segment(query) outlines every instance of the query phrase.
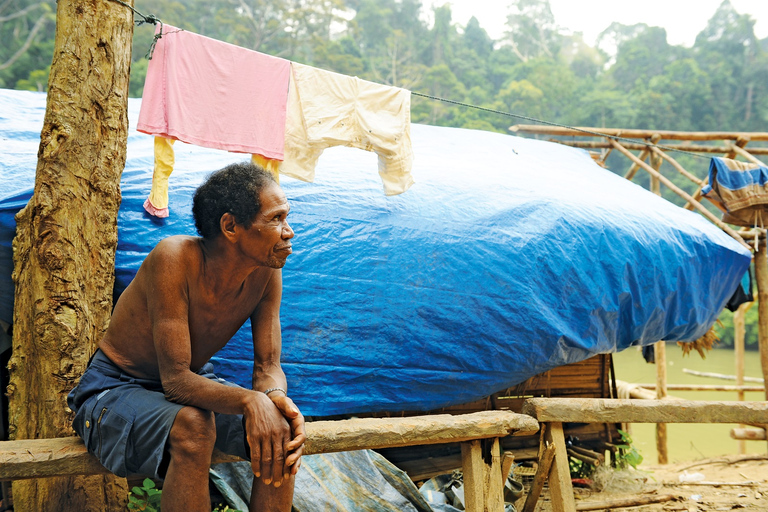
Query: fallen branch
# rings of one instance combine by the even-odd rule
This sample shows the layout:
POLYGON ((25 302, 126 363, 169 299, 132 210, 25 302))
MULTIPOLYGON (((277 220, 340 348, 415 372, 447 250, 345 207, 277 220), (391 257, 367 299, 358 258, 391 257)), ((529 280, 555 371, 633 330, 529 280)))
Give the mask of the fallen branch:
POLYGON ((670 501, 679 501, 681 498, 675 495, 660 495, 656 496, 644 496, 609 500, 594 502, 576 503, 576 511, 586 511, 628 507, 667 502, 670 501))
POLYGON ((746 486, 744 487, 754 487, 759 485, 759 481, 746 480, 748 481, 736 482, 719 482, 709 481, 687 482, 666 482, 662 485, 667 486, 706 486, 719 487, 723 486, 738 487, 746 486))

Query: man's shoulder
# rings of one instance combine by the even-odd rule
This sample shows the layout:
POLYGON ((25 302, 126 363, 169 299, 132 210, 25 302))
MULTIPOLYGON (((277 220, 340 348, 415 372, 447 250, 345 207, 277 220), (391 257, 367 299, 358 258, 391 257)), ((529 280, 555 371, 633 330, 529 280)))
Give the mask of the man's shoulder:
POLYGON ((199 260, 201 253, 199 243, 199 238, 190 236, 180 235, 174 235, 161 240, 150 252, 146 261, 152 265, 162 265, 166 263, 177 265, 188 265, 199 260))
POLYGON ((176 255, 183 254, 190 254, 195 255, 199 253, 199 238, 197 237, 182 235, 174 235, 165 238, 158 243, 149 254, 159 254, 171 253, 176 255))

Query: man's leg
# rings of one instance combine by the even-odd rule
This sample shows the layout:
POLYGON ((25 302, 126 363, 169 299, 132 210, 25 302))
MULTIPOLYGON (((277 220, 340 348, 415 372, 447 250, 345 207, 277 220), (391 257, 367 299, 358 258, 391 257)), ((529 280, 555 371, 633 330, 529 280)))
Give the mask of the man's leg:
POLYGON ((265 485, 261 479, 254 478, 253 487, 250 502, 250 512, 290 512, 293 498, 295 477, 291 475, 288 480, 284 480, 280 487, 276 487, 273 485, 265 485))
POLYGON ((211 459, 216 437, 214 414, 197 408, 188 406, 181 409, 177 414, 169 435, 167 448, 170 456, 170 460, 163 487, 161 506, 163 512, 210 512, 211 508, 208 482, 211 459))

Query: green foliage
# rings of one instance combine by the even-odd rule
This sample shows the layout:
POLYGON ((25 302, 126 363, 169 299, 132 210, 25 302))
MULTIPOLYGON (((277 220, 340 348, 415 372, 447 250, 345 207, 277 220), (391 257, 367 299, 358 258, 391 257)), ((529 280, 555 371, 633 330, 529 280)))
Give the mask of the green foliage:
POLYGON ((596 467, 591 464, 575 458, 569 456, 569 471, 571 478, 589 478, 595 473, 596 467))
POLYGON ((147 478, 143 482, 141 487, 135 486, 133 487, 129 496, 128 509, 132 511, 159 512, 161 496, 162 491, 156 488, 155 484, 151 479, 147 478))
MULTIPOLYGON (((601 35, 595 48, 585 43, 581 35, 565 32, 553 17, 548 0, 511 0, 508 4, 506 34, 494 42, 475 17, 462 26, 453 21, 450 3, 425 12, 422 0, 156 0, 135 5, 140 12, 155 15, 165 23, 220 40, 336 72, 470 104, 572 125, 690 130, 763 131, 768 119, 768 39, 759 42, 754 33, 754 19, 735 11, 731 3, 724 0, 690 48, 668 44, 665 29, 644 24, 626 25, 612 23, 601 35)), ((54 0, 8 0, 0 3, 0 87, 45 91, 53 51, 56 5, 54 0)), ((515 119, 460 106, 414 97, 412 119, 416 122, 506 132, 515 119)), ((148 63, 146 56, 156 27, 144 24, 134 29, 130 96, 141 96, 148 63)), ((672 169, 662 168, 662 173, 690 192, 691 183, 672 169)))
POLYGON ((637 467, 643 460, 642 456, 632 444, 633 442, 630 436, 624 430, 618 430, 621 437, 621 443, 617 445, 618 447, 618 451, 615 458, 615 466, 619 469, 625 469, 631 466, 633 468, 637 469, 637 467))

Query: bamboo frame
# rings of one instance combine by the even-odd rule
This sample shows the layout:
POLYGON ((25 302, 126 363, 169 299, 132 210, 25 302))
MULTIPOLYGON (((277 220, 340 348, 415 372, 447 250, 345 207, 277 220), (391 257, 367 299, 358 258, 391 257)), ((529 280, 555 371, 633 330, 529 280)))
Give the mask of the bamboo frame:
POLYGON ((706 217, 716 225, 731 236, 746 248, 751 250, 751 248, 741 237, 738 233, 724 223, 705 208, 689 194, 678 187, 665 177, 646 163, 641 161, 633 154, 619 143, 611 139, 610 142, 619 151, 652 175, 656 177, 669 188, 682 197, 687 200, 706 217))
MULTIPOLYGON (((659 149, 675 151, 683 151, 695 153, 703 153, 726 154, 733 149, 729 146, 694 145, 692 144, 665 144, 659 149)), ((548 141, 583 149, 600 149, 613 148, 608 142, 602 141, 564 140, 552 138, 548 141)), ((622 141, 623 146, 631 150, 642 150, 647 148, 648 144, 622 141)), ((749 153, 753 155, 768 155, 768 147, 754 147, 750 149, 749 153)))
POLYGON ((737 140, 742 137, 752 141, 768 141, 768 132, 691 132, 660 130, 626 129, 583 127, 570 128, 564 127, 556 127, 541 125, 514 125, 508 129, 513 132, 520 132, 532 134, 567 136, 600 136, 619 137, 638 139, 647 139, 657 134, 663 139, 670 140, 704 141, 725 140, 737 140))

